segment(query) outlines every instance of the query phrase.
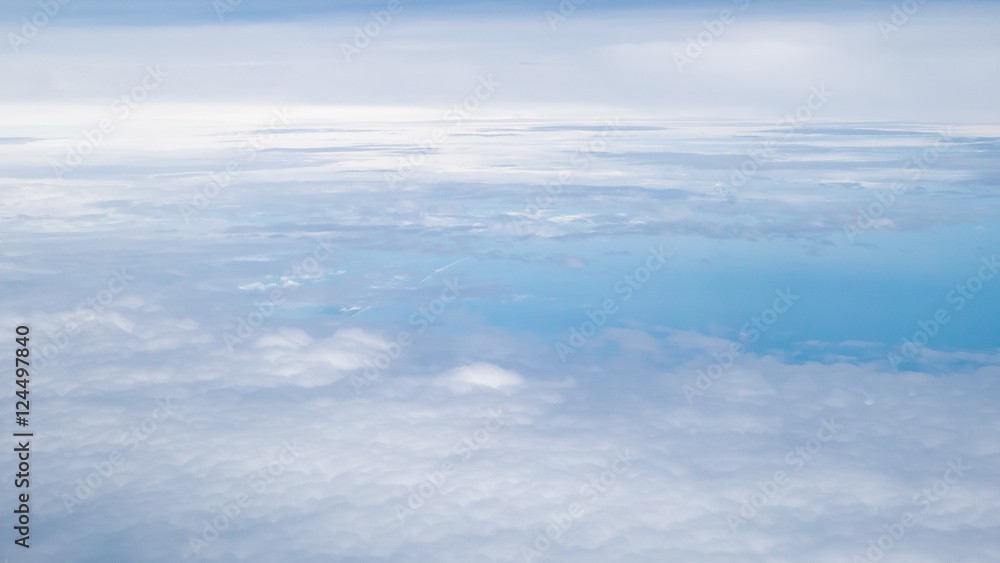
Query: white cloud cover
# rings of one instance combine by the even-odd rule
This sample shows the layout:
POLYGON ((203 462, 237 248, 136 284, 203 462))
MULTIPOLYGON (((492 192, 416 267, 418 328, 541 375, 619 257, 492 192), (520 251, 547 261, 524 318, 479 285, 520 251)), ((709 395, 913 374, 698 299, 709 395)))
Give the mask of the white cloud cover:
POLYGON ((812 85, 827 84, 837 98, 823 113, 830 119, 996 124, 1000 120, 991 93, 995 91, 999 45, 994 29, 998 6, 990 3, 927 2, 886 40, 878 25, 892 16, 892 5, 823 11, 785 10, 753 5, 743 12, 681 73, 673 60, 728 2, 715 7, 612 11, 580 9, 555 31, 547 25, 544 8, 485 18, 404 11, 349 64, 340 49, 368 19, 345 15, 306 22, 149 27, 51 26, 21 52, 3 51, 0 62, 11 74, 0 93, 0 103, 77 103, 86 100, 101 108, 133 87, 149 65, 160 64, 169 75, 155 96, 164 101, 214 103, 222 114, 241 102, 373 107, 422 108, 450 107, 472 93, 480 76, 493 75, 502 85, 481 112, 488 116, 580 118, 594 113, 644 117, 755 118, 764 115, 780 116, 799 104, 812 85))
MULTIPOLYGON (((579 12, 552 31, 541 8, 491 18, 407 11, 349 66, 339 54, 358 14, 282 23, 94 27, 69 18, 53 22, 22 52, 0 54, 7 78, 0 87, 5 127, 0 143, 0 317, 32 326, 33 548, 23 561, 184 561, 309 562, 689 561, 698 563, 891 561, 976 563, 997 560, 998 496, 996 291, 990 283, 896 373, 885 357, 997 248, 996 5, 929 2, 887 41, 877 28, 892 6, 823 11, 747 10, 681 74, 671 56, 724 5, 579 12), (170 75, 97 143, 94 130, 157 63, 170 75), (740 332, 788 286, 802 299, 752 346, 740 332), (615 285, 636 275, 649 246, 664 247, 671 260, 625 300, 615 285), (820 84, 835 93, 788 134, 775 121, 807 104, 820 84), (445 114, 491 76, 502 84, 460 121, 445 114), (563 363, 553 345, 589 321, 596 329, 563 363), (59 179, 52 168, 73 151, 90 152, 59 179), (735 341, 748 346, 729 366, 720 363, 735 341), (744 185, 731 180, 743 166, 756 169, 744 185), (915 176, 914 159, 941 149, 915 176), (612 297, 616 313, 595 313, 612 297)), ((0 416, 13 420, 13 401, 5 401, 0 416)))
MULTIPOLYGON (((121 355, 108 344, 74 352, 74 376, 86 385, 48 398, 37 456, 65 462, 41 465, 46 491, 38 503, 39 554, 48 560, 83 561, 104 557, 141 561, 182 560, 193 538, 203 561, 348 560, 523 561, 522 545, 539 551, 526 560, 581 561, 685 559, 691 561, 843 561, 863 552, 907 511, 917 519, 887 556, 914 561, 984 561, 993 556, 1000 492, 993 478, 1000 458, 991 436, 998 370, 993 355, 983 366, 939 378, 913 371, 894 375, 873 364, 786 364, 770 356, 746 355, 691 405, 681 389, 706 362, 702 356, 665 370, 650 369, 663 358, 691 350, 675 346, 698 336, 678 332, 602 365, 561 368, 561 379, 546 381, 504 366, 518 365, 530 341, 494 350, 497 358, 434 372, 411 365, 356 394, 344 376, 358 368, 323 361, 348 337, 356 354, 381 349, 361 332, 326 338, 279 326, 261 336, 234 361, 220 348, 179 355, 155 368, 99 367, 86 358, 121 355), (559 518, 567 529, 549 546, 537 537, 559 518), (773 497, 750 497, 773 481, 776 470, 788 474, 773 497), (739 515, 744 497, 757 508, 732 534, 731 515, 739 515), (220 506, 235 502, 245 492, 248 502, 227 524, 220 506), (942 488, 949 461, 970 468, 942 488), (301 359, 276 357, 274 350, 317 350, 301 359), (563 516, 574 502, 582 506, 568 522, 563 516), (117 465, 106 465, 116 449, 123 455, 117 465), (963 537, 960 551, 944 538, 963 537), (204 527, 216 519, 218 538, 204 527), (172 410, 167 418, 155 410, 164 404, 172 410), (90 477, 93 487, 76 490, 90 477), (93 477, 103 467, 109 477, 93 477)), ((430 333, 427 345, 444 359, 467 353, 466 343, 430 333)), ((134 335, 98 339, 132 348, 134 335)), ((64 368, 52 368, 48 377, 70 377, 64 368)), ((538 357, 533 371, 552 370, 538 357)), ((631 340, 630 334, 610 333, 605 338, 631 340)))

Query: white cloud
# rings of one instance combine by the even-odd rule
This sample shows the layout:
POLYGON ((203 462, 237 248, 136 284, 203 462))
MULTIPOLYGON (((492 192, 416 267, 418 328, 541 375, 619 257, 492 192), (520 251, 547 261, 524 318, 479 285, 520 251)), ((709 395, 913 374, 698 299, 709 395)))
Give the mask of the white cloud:
POLYGON ((438 381, 456 393, 464 393, 484 387, 503 391, 508 394, 513 390, 524 386, 525 379, 515 372, 507 370, 495 365, 487 363, 476 363, 455 368, 440 377, 438 381))

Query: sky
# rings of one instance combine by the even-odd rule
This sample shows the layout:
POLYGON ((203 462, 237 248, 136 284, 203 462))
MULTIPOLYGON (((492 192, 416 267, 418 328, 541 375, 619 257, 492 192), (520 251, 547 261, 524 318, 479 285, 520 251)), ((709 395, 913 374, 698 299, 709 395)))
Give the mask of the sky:
MULTIPOLYGON (((30 549, 18 545, 15 437, 2 456, 5 541, 0 556, 21 561, 416 562, 995 562, 1000 511, 998 429, 1000 234, 997 4, 985 2, 608 2, 346 2, 18 0, 0 8, 0 280, 5 356, 16 356, 15 327, 29 326, 31 417, 30 549)), ((8 432, 17 432, 13 381, 0 408, 8 432)))

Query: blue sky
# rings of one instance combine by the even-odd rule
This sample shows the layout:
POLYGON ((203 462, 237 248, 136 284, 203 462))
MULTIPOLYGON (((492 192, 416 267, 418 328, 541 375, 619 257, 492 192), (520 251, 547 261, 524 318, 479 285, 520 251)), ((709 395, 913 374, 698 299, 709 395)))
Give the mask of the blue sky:
MULTIPOLYGON (((998 218, 997 9, 992 3, 922 2, 892 26, 894 3, 690 2, 582 2, 553 21, 559 2, 407 2, 385 23, 371 23, 389 3, 243 2, 219 17, 211 1, 135 3, 69 1, 26 41, 10 40, 43 7, 24 1, 2 8, 0 163, 0 317, 32 327, 35 450, 32 549, 0 550, 10 561, 573 562, 995 561, 998 394, 998 218)), ((0 489, 6 507, 17 493, 8 480, 0 489)))
MULTIPOLYGON (((214 23, 217 17, 214 4, 194 0, 164 1, 139 5, 119 0, 106 1, 94 1, 74 6, 66 12, 68 21, 111 23, 118 25, 152 25, 157 26, 181 24, 214 23)), ((315 0, 298 0, 278 4, 257 0, 227 3, 234 9, 231 13, 234 20, 248 22, 275 21, 299 21, 317 17, 339 18, 352 14, 366 14, 371 10, 385 8, 385 2, 335 0, 326 2, 315 0)), ((548 9, 558 10, 558 1, 551 6, 524 0, 509 2, 478 2, 473 4, 454 0, 440 0, 432 2, 410 3, 409 8, 422 14, 441 15, 475 15, 487 13, 534 15, 548 9)), ((586 9, 607 13, 634 10, 669 10, 688 13, 707 8, 704 3, 689 1, 659 2, 648 0, 614 1, 605 0, 586 0, 586 9)), ((753 3, 770 15, 785 13, 827 14, 847 8, 863 9, 867 5, 862 2, 805 2, 790 4, 778 1, 753 3)), ((12 6, 13 9, 22 8, 28 16, 38 7, 24 1, 21 6, 12 6)))

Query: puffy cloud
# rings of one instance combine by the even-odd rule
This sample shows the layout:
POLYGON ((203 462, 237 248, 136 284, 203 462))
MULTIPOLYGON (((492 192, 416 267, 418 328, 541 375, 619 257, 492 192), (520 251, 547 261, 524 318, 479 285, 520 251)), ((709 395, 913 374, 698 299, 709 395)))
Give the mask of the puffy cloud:
MULTIPOLYGON (((66 460, 58 465, 43 464, 47 482, 37 504, 39 533, 41 551, 71 562, 103 556, 139 561, 180 559, 195 546, 204 560, 303 561, 323 557, 400 561, 429 556, 439 560, 522 561, 525 547, 552 561, 648 560, 661 557, 697 560, 791 561, 811 552, 821 561, 846 560, 863 552, 907 512, 916 520, 890 550, 897 557, 945 557, 953 551, 945 535, 961 533, 967 538, 959 562, 986 557, 997 525, 996 449, 986 434, 967 431, 988 421, 996 395, 994 367, 937 377, 911 371, 894 376, 875 364, 785 364, 770 356, 745 355, 689 405, 681 388, 693 381, 703 357, 664 371, 640 388, 634 384, 666 355, 684 351, 677 335, 602 366, 572 366, 575 381, 547 381, 500 366, 511 362, 517 347, 494 350, 500 359, 456 365, 442 372, 387 375, 357 395, 345 379, 325 384, 292 376, 282 384, 246 373, 241 362, 219 374, 227 384, 206 386, 184 380, 185 366, 205 360, 196 355, 174 356, 163 368, 177 373, 167 380, 125 375, 129 385, 97 394, 79 389, 55 400, 40 430, 50 437, 39 443, 39 457, 66 460), (610 383, 625 393, 607 393, 610 383)), ((279 327, 245 352, 265 372, 281 378, 272 349, 298 350, 347 337, 318 338, 300 329, 279 327)), ((430 334, 439 358, 461 357, 463 344, 430 334)))
POLYGON ((440 383, 457 393, 465 393, 483 387, 505 391, 522 387, 525 383, 525 379, 515 372, 503 369, 498 366, 486 363, 477 363, 450 370, 439 379, 440 383))

